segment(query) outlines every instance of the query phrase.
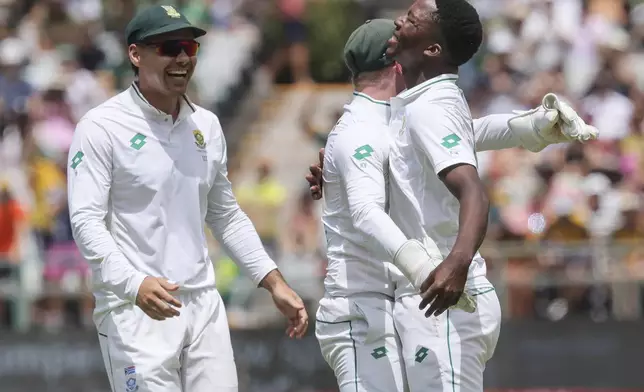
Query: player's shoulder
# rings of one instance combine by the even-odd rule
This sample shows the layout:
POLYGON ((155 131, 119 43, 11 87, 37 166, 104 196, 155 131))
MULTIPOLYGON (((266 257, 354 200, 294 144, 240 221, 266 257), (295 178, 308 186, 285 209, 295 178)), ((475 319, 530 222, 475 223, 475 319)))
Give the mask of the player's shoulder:
POLYGON ((420 121, 429 124, 441 123, 445 121, 452 122, 467 122, 471 121, 471 116, 469 107, 463 93, 458 86, 453 83, 443 83, 439 88, 428 90, 422 94, 409 106, 408 115, 408 119, 412 122, 420 121))
POLYGON ((365 127, 358 123, 353 123, 346 127, 339 130, 335 130, 329 135, 325 149, 325 161, 331 162, 338 161, 344 161, 356 156, 356 154, 371 157, 371 159, 381 160, 385 158, 388 154, 389 145, 387 135, 379 130, 372 127, 365 127))
POLYGON ((466 104, 462 90, 454 83, 439 83, 434 88, 425 90, 412 105, 427 107, 427 106, 436 107, 435 110, 444 110, 450 106, 455 105, 461 106, 466 104))
POLYGON ((104 126, 108 123, 123 117, 123 114, 128 112, 128 107, 124 101, 124 96, 128 91, 124 91, 108 99, 102 103, 86 112, 79 121, 79 124, 90 122, 94 123, 100 126, 104 126))
POLYGON ((221 128, 218 116, 213 112, 186 99, 186 102, 193 112, 191 115, 191 118, 196 121, 205 122, 217 125, 221 128))
POLYGON ((114 132, 114 124, 123 120, 125 114, 131 109, 123 101, 123 95, 125 91, 112 97, 95 107, 87 111, 77 122, 75 130, 75 135, 82 137, 87 137, 97 141, 104 139, 106 142, 110 139, 110 135, 114 132))
POLYGON ((348 146, 353 144, 367 141, 379 144, 386 143, 388 128, 382 124, 375 124, 359 119, 348 117, 350 118, 341 118, 330 133, 327 139, 327 144, 329 148, 335 145, 348 146))

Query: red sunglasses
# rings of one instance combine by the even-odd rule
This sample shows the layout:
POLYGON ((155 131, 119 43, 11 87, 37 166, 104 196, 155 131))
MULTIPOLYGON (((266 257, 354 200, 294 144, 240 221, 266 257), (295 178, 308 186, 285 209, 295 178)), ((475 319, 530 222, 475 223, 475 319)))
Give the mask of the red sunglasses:
POLYGON ((171 57, 177 57, 183 50, 186 54, 186 55, 191 57, 197 55, 200 46, 199 42, 192 40, 169 40, 159 43, 153 43, 145 44, 146 46, 155 47, 157 52, 160 56, 171 57))

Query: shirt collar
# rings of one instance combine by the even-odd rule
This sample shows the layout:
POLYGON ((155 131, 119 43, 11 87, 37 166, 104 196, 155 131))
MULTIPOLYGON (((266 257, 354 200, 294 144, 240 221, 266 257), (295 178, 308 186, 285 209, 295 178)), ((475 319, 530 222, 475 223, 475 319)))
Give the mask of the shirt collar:
MULTIPOLYGON (((164 118, 172 117, 172 116, 152 106, 143 95, 137 83, 138 82, 133 82, 129 90, 131 96, 134 102, 146 113, 155 117, 164 118)), ((180 111, 177 120, 181 119, 191 114, 196 112, 196 108, 186 95, 182 95, 180 102, 180 111)))
POLYGON ((351 103, 348 105, 349 109, 353 108, 357 108, 363 113, 367 113, 371 114, 376 115, 380 118, 386 123, 389 121, 390 113, 390 106, 389 102, 385 101, 377 100, 372 98, 366 94, 359 92, 353 92, 354 97, 351 103))
POLYGON ((405 90, 399 94, 394 99, 397 101, 409 102, 414 100, 428 90, 432 89, 434 85, 445 83, 455 83, 458 79, 458 74, 443 74, 436 77, 430 79, 410 89, 405 90))

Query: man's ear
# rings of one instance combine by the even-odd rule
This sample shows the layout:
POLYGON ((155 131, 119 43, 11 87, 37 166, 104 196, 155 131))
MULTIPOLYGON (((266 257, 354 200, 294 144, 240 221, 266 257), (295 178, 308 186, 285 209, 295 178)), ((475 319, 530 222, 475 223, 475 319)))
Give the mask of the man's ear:
POLYGON ((128 53, 130 61, 134 66, 139 67, 140 65, 140 54, 139 49, 135 44, 131 44, 128 48, 128 53))
POLYGON ((442 48, 440 44, 436 43, 434 43, 426 48, 423 52, 424 56, 431 57, 435 57, 440 56, 442 52, 442 48))

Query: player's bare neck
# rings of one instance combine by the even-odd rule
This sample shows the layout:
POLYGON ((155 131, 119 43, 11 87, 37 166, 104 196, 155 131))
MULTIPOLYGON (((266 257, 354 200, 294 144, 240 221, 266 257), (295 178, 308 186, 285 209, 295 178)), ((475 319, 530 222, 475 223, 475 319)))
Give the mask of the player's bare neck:
POLYGON ((368 85, 361 88, 356 88, 357 91, 363 93, 367 95, 373 99, 383 101, 389 101, 392 97, 396 96, 395 86, 389 84, 387 85, 368 85))
POLYGON ((450 73, 457 74, 458 72, 458 67, 448 66, 433 66, 429 67, 414 69, 407 69, 403 68, 403 73, 405 81, 407 88, 412 88, 429 80, 441 75, 450 73))
POLYGON ((145 99, 155 108, 164 113, 172 115, 175 121, 178 116, 181 96, 164 94, 149 88, 145 84, 139 82, 138 86, 145 99))

